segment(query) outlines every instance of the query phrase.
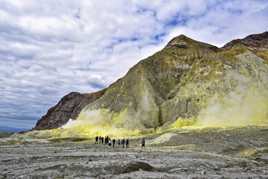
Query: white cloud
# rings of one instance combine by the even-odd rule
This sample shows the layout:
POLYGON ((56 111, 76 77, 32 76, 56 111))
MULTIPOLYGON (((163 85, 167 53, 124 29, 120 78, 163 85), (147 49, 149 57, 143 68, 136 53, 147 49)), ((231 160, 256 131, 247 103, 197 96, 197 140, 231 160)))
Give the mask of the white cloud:
POLYGON ((24 116, 30 120, 37 119, 47 111, 48 107, 55 103, 65 94, 72 91, 89 92, 98 90, 103 87, 108 85, 126 73, 128 69, 142 59, 161 49, 171 38, 180 34, 185 34, 202 41, 206 41, 218 45, 222 45, 233 38, 242 37, 248 34, 266 31, 268 26, 267 16, 268 2, 263 0, 235 0, 231 1, 215 0, 197 0, 193 1, 183 0, 133 0, 129 1, 121 0, 102 1, 94 0, 56 0, 0 0, 0 99, 0 125, 8 124, 5 119, 15 120, 24 116))

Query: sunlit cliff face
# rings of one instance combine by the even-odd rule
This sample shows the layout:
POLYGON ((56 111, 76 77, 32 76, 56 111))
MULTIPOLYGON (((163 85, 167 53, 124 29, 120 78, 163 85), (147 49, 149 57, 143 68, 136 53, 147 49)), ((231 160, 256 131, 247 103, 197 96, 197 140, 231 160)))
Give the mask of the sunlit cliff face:
MULTIPOLYGON (((246 53, 237 57, 236 66, 226 68, 223 72, 223 76, 221 85, 229 91, 221 90, 217 91, 205 100, 206 104, 202 107, 197 116, 188 118, 179 118, 173 122, 164 125, 157 128, 149 129, 146 131, 153 132, 162 131, 173 129, 188 128, 193 129, 197 128, 216 127, 233 127, 256 126, 268 126, 268 65, 261 59, 251 53, 246 53)), ((137 136, 144 134, 145 129, 140 122, 133 119, 133 117, 126 107, 126 109, 117 113, 104 108, 103 109, 89 110, 83 110, 80 114, 77 120, 70 120, 66 125, 62 127, 61 136, 76 136, 93 137, 97 135, 107 135, 116 137, 137 136)), ((195 91, 196 86, 192 86, 187 92, 195 91)), ((149 95, 148 93, 143 93, 143 95, 149 95)), ((151 110, 146 108, 149 112, 151 110)), ((146 96, 142 97, 146 99, 146 96)), ((148 108, 150 105, 148 102, 148 108)))

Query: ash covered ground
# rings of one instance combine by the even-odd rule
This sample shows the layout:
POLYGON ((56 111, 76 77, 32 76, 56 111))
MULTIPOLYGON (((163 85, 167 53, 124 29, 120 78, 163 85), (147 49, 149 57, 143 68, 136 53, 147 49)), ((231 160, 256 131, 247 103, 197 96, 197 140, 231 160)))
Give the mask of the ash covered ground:
POLYGON ((141 150, 139 138, 131 139, 129 149, 124 149, 120 147, 113 148, 100 144, 94 144, 94 140, 90 140, 71 138, 53 140, 39 139, 22 139, 15 135, 0 140, 0 178, 268 178, 268 127, 247 127, 243 128, 223 129, 176 130, 172 130, 161 134, 157 134, 146 136, 146 147, 141 150))

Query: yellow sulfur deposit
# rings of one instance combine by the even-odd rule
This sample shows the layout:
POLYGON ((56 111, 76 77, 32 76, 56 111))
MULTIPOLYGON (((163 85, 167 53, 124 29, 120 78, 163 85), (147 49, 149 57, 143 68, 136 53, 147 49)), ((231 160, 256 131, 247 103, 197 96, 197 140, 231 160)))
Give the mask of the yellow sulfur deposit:
POLYGON ((215 97, 211 99, 207 107, 202 110, 201 111, 198 117, 198 122, 194 125, 205 127, 236 127, 251 126, 249 125, 256 126, 264 126, 268 125, 268 94, 266 90, 267 89, 263 89, 252 87, 246 91, 243 91, 243 89, 238 89, 227 96, 223 97, 215 97))
MULTIPOLYGON (((129 130, 122 128, 117 128, 106 125, 99 126, 97 125, 78 125, 71 128, 65 129, 64 130, 64 134, 62 135, 68 136, 86 137, 89 138, 97 136, 107 136, 107 135, 111 137, 122 137, 139 135, 140 132, 137 130, 129 130)), ((63 137, 65 136, 61 136, 63 137)))
POLYGON ((196 119, 193 118, 189 119, 178 118, 175 122, 173 122, 170 126, 171 129, 175 129, 189 126, 193 126, 196 122, 196 119))

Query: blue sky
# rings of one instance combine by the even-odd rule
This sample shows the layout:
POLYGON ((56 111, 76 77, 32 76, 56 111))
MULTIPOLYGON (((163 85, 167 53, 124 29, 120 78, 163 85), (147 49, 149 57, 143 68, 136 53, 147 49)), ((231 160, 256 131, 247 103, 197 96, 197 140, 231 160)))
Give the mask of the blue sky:
POLYGON ((268 0, 262 0, 153 0, 111 0, 107 1, 89 0, 0 0, 0 126, 26 128, 31 128, 42 115, 64 95, 72 91, 85 92, 93 92, 105 87, 126 73, 128 69, 142 59, 161 49, 171 38, 180 34, 184 34, 198 40, 203 41, 219 46, 233 39, 243 37, 249 34, 262 32, 268 30, 268 0))

